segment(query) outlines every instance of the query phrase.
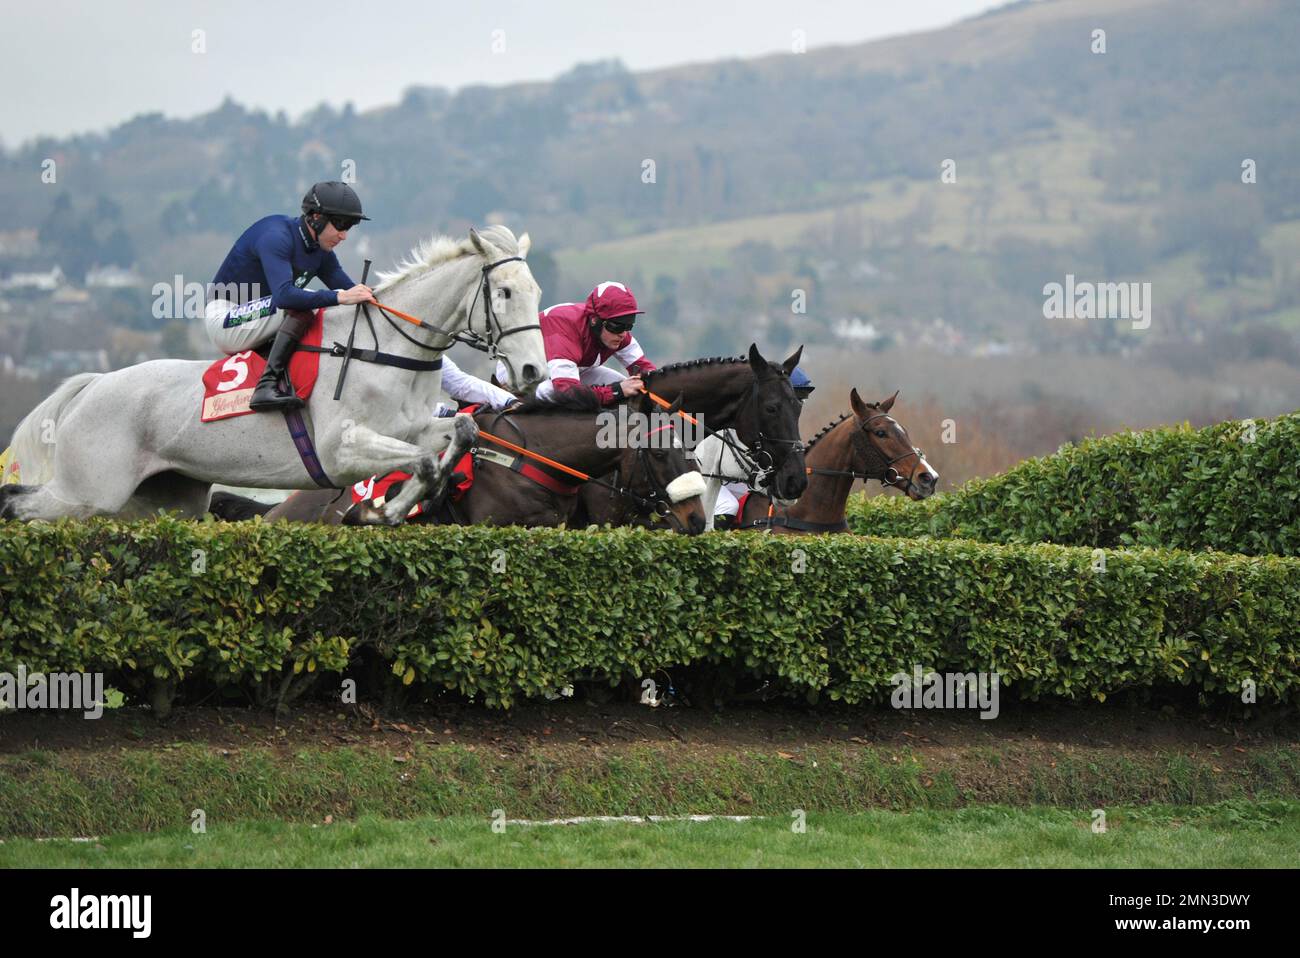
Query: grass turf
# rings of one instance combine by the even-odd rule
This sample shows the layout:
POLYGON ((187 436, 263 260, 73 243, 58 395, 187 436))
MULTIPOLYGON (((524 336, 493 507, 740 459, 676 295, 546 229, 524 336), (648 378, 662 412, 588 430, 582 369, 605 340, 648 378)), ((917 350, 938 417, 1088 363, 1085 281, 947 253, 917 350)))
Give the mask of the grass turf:
POLYGON ((96 751, 36 750, 0 758, 0 837, 62 837, 156 831, 188 826, 196 808, 214 825, 254 821, 322 822, 328 814, 337 819, 483 818, 502 807, 510 818, 545 818, 576 815, 786 815, 793 807, 828 813, 853 813, 872 808, 896 810, 955 809, 976 805, 1041 806, 1088 808, 1151 804, 1207 805, 1228 800, 1300 799, 1300 751, 1286 746, 1259 749, 1234 765, 1167 752, 1057 754, 1050 762, 1012 747, 973 749, 957 768, 907 749, 822 747, 791 755, 765 753, 696 754, 681 748, 630 746, 614 754, 556 754, 534 749, 508 755, 453 745, 412 747, 404 756, 376 749, 306 747, 289 752, 259 747, 229 751, 198 744, 180 744, 162 749, 96 751))
POLYGON ((1208 806, 1119 807, 1107 810, 1106 832, 1095 833, 1091 811, 1041 807, 985 806, 965 809, 806 814, 806 831, 796 833, 792 814, 745 821, 508 825, 494 832, 490 817, 398 820, 369 817, 326 825, 258 821, 214 826, 201 835, 182 827, 154 833, 107 836, 91 842, 7 840, 0 844, 0 867, 906 867, 1174 867, 1197 868, 1288 867, 1300 860, 1300 801, 1231 801, 1208 806))

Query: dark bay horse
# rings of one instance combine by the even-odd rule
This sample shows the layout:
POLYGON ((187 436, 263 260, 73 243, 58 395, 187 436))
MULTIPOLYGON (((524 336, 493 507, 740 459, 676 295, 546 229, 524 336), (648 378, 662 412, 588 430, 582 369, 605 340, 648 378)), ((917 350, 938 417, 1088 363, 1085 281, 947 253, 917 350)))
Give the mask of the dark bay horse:
POLYGON ((897 488, 916 501, 934 493, 939 475, 912 444, 905 428, 889 414, 898 393, 879 403, 864 404, 855 387, 850 394, 851 411, 827 426, 807 444, 806 461, 809 474, 808 488, 795 505, 773 508, 770 498, 756 491, 745 498, 737 527, 767 529, 780 534, 809 534, 847 531, 845 507, 854 479, 879 480, 884 485, 897 488))
MULTIPOLYGON (((612 495, 668 521, 677 532, 696 535, 704 530, 704 512, 699 496, 704 484, 678 441, 615 446, 600 442, 602 425, 594 409, 577 409, 532 402, 505 413, 483 410, 473 416, 482 430, 585 474, 599 477, 613 470, 628 480, 612 489, 612 495)), ((480 440, 474 468, 474 481, 461 500, 407 520, 413 523, 439 523, 540 526, 579 525, 574 520, 579 490, 585 487, 577 478, 480 440)), ((214 494, 210 510, 220 518, 239 521, 260 513, 268 521, 293 521, 341 524, 353 504, 350 490, 303 490, 273 507, 227 493, 214 494)), ((647 416, 659 411, 645 396, 629 402, 630 408, 647 416)), ((670 409, 666 420, 673 423, 681 403, 680 396, 670 409)))
MULTIPOLYGON (((803 494, 808 482, 798 421, 802 406, 788 379, 801 357, 802 347, 781 364, 767 361, 752 343, 747 357, 698 359, 665 366, 642 376, 646 390, 662 396, 680 396, 683 410, 698 418, 708 430, 734 429, 759 471, 757 482, 779 502, 792 503, 803 494)), ((645 522, 646 514, 631 501, 613 496, 599 486, 589 486, 580 495, 579 520, 595 524, 619 525, 645 522)))

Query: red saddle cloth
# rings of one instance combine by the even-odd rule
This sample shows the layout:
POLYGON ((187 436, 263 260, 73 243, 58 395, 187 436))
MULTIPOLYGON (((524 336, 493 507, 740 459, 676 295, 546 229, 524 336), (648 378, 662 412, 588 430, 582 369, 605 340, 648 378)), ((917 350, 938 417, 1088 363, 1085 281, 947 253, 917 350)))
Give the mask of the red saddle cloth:
MULTIPOLYGON (((382 506, 393 486, 410 478, 411 474, 401 471, 394 471, 382 477, 374 477, 358 482, 352 488, 351 493, 353 504, 369 500, 377 507, 382 506)), ((465 477, 450 491, 450 501, 459 502, 474 483, 473 455, 467 451, 453 468, 452 472, 461 473, 465 477)), ((408 511, 407 519, 424 514, 423 503, 417 503, 408 511)), ((464 407, 459 412, 472 415, 480 408, 477 404, 464 407)))
MULTIPOLYGON (((266 359, 254 350, 246 350, 213 362, 203 374, 204 394, 200 418, 203 423, 253 413, 249 405, 253 391, 265 368, 266 359)), ((311 395, 318 375, 320 353, 298 349, 289 360, 289 376, 298 396, 305 400, 311 395)), ((317 310, 311 324, 300 342, 301 346, 319 346, 322 338, 322 310, 317 310)))
POLYGON ((738 500, 738 508, 736 516, 736 521, 738 526, 743 520, 744 514, 747 501, 751 493, 750 491, 746 491, 738 500))

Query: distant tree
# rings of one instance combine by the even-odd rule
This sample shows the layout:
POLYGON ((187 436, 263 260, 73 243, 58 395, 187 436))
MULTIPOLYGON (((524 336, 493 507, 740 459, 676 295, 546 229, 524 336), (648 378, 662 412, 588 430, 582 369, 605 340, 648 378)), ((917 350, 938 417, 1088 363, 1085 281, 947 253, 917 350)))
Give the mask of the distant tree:
POLYGON ((666 274, 658 274, 655 279, 653 296, 651 300, 650 310, 654 321, 665 325, 676 326, 680 318, 680 310, 677 298, 677 282, 675 278, 666 274))
POLYGON ((1271 271, 1271 262, 1261 247, 1259 239, 1267 224, 1266 216, 1253 188, 1235 185, 1222 185, 1206 193, 1178 194, 1158 220, 1161 249, 1168 255, 1193 250, 1200 252, 1203 274, 1211 284, 1234 283, 1241 275, 1259 275, 1271 271))
POLYGON ((57 249, 74 239, 78 228, 70 197, 67 192, 60 191, 56 196, 53 207, 40 226, 38 233, 38 241, 44 246, 57 249))
POLYGON ((503 197, 493 184, 481 177, 473 177, 466 180, 461 180, 456 186, 449 207, 450 212, 455 216, 474 221, 491 211, 497 209, 502 205, 503 197))
POLYGON ((1260 236, 1265 224, 1263 216, 1252 217, 1244 210, 1227 220, 1213 224, 1201 244, 1205 274, 1212 283, 1226 282, 1233 285, 1240 275, 1261 275, 1271 272, 1271 258, 1261 249, 1260 236))
POLYGON ((100 247, 99 262, 104 265, 114 265, 128 269, 135 261, 135 250, 130 238, 123 227, 117 226, 108 236, 106 240, 100 247))
POLYGON ((736 262, 746 265, 756 273, 765 275, 775 272, 780 264, 780 255, 772 242, 747 240, 732 247, 732 254, 736 262))
POLYGON ((1150 249, 1143 235, 1141 223, 1135 218, 1127 221, 1110 221, 1097 228, 1088 241, 1088 248, 1101 271, 1101 275, 1106 278, 1124 275, 1132 275, 1144 269, 1150 260, 1150 249))
POLYGON ((543 304, 555 301, 553 298, 560 287, 560 273, 558 263, 553 255, 544 249, 540 251, 530 251, 528 258, 528 266, 535 280, 542 289, 543 304))
POLYGON ((161 347, 163 356, 168 358, 187 359, 193 356, 189 338, 189 323, 182 319, 174 319, 167 322, 162 328, 161 347))
POLYGON ((47 255, 53 257, 69 279, 77 283, 82 282, 86 272, 98 259, 100 251, 94 235, 93 222, 84 221, 77 216, 67 193, 61 192, 56 199, 53 207, 38 231, 38 239, 43 250, 47 255))
POLYGON ((93 214, 96 220, 102 225, 110 225, 120 223, 122 218, 122 209, 120 205, 107 195, 101 193, 97 196, 93 214))
POLYGON ((1069 255, 1046 244, 1017 237, 1004 237, 995 244, 993 252, 993 274, 999 287, 1014 296, 1041 300, 1043 287, 1046 283, 1063 281, 1066 270, 1064 266, 1070 261, 1069 255))
POLYGON ((152 315, 152 303, 147 287, 114 289, 96 300, 96 322, 101 323, 106 327, 120 327, 131 330, 148 331, 159 329, 163 323, 152 315))

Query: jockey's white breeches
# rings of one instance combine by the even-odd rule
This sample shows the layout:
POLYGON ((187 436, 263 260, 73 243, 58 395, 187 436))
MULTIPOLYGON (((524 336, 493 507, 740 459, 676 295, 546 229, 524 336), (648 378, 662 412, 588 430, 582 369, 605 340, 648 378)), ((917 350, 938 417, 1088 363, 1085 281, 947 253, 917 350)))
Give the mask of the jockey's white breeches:
POLYGON ((246 304, 238 305, 223 299, 209 301, 205 309, 205 327, 211 341, 225 353, 232 354, 254 348, 272 337, 279 330, 285 315, 281 310, 270 311, 270 296, 246 304))

